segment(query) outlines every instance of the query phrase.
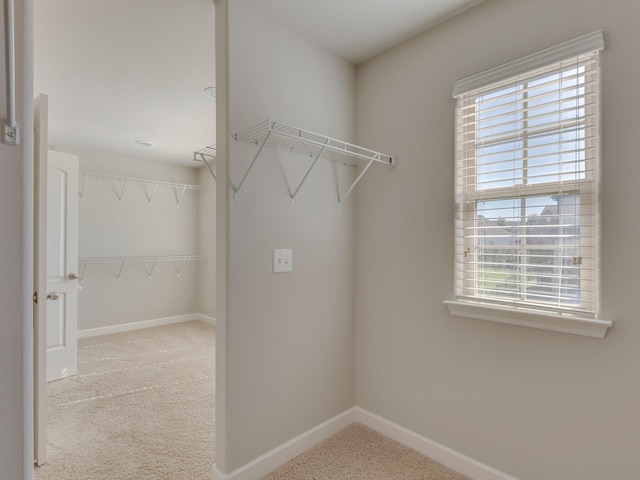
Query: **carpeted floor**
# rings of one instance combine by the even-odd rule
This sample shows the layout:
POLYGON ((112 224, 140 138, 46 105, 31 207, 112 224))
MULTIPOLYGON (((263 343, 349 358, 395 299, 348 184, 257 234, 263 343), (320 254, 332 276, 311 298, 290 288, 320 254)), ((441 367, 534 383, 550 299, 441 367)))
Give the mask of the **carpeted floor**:
MULTIPOLYGON (((214 461, 214 397, 215 339, 214 328, 201 322, 185 323, 79 340, 78 375, 47 384, 49 463, 36 469, 35 480, 210 480, 214 461)), ((464 480, 468 478, 360 424, 353 424, 266 476, 262 480, 464 480)))
POLYGON ((449 469, 431 459, 384 436, 365 426, 356 423, 349 426, 313 448, 295 458, 280 468, 266 476, 261 480, 333 480, 337 479, 360 480, 469 480, 467 477, 449 469))
POLYGON ((214 400, 215 336, 213 327, 201 322, 189 322, 78 340, 78 375, 51 383, 47 385, 48 418, 48 463, 36 469, 36 480, 134 480, 169 479, 210 480, 214 461, 214 400))

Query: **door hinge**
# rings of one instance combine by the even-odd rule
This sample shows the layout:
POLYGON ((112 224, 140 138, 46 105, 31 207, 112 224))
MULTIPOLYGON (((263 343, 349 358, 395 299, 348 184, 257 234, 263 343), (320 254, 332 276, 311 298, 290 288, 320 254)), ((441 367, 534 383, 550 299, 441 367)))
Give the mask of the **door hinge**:
POLYGON ((38 291, 34 292, 33 297, 33 301, 36 305, 38 302, 38 292, 36 292, 38 291))

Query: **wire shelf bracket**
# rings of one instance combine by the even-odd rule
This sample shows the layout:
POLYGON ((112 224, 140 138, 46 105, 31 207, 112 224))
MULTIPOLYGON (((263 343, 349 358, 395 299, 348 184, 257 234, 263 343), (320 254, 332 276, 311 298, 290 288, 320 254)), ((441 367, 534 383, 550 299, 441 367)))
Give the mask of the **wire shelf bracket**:
POLYGON ((80 172, 80 177, 84 176, 81 182, 81 186, 79 190, 79 195, 81 199, 85 199, 87 191, 89 178, 98 179, 114 180, 117 182, 116 193, 118 200, 122 201, 126 187, 130 183, 140 183, 144 185, 147 201, 151 206, 158 187, 168 187, 173 189, 177 207, 179 208, 184 196, 184 194, 187 190, 200 191, 206 190, 206 187, 202 186, 154 180, 98 173, 86 172, 80 172))
POLYGON ((208 259, 203 255, 179 255, 177 256, 133 256, 111 257, 89 257, 79 258, 79 262, 82 266, 81 273, 79 280, 84 281, 88 264, 109 263, 119 264, 117 273, 115 274, 116 278, 121 278, 125 263, 142 262, 145 264, 145 268, 148 278, 151 278, 158 262, 173 262, 176 270, 177 277, 181 277, 182 268, 185 261, 205 261, 208 259))
POLYGON ((212 164, 215 164, 217 153, 216 145, 211 145, 194 152, 193 156, 193 160, 204 163, 207 168, 215 180, 217 180, 216 174, 212 164))
POLYGON ((320 158, 328 151, 348 158, 347 164, 358 166, 364 165, 355 179, 343 194, 338 193, 338 202, 340 206, 360 181, 368 169, 374 162, 392 166, 396 164, 397 159, 391 156, 326 136, 267 119, 242 132, 233 134, 232 138, 236 141, 243 141, 258 145, 258 149, 250 164, 237 186, 234 186, 234 198, 238 200, 240 191, 265 146, 307 156, 313 159, 297 187, 290 192, 291 203, 294 204, 295 198, 320 158))

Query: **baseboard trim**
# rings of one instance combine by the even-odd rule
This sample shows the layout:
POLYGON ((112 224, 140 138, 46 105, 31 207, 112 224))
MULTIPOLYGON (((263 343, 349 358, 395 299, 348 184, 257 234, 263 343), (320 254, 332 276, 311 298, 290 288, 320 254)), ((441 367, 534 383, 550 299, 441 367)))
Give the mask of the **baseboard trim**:
POLYGON ((356 421, 356 408, 354 407, 332 418, 277 447, 239 468, 227 474, 221 472, 214 464, 213 480, 254 480, 262 477, 324 440, 356 421))
POLYGON ((78 338, 85 338, 97 336, 130 331, 152 327, 161 326, 198 320, 211 324, 215 326, 216 319, 199 313, 188 314, 147 320, 115 325, 88 329, 78 330, 77 335, 78 338))
POLYGON ((518 480, 518 479, 432 440, 359 407, 353 407, 268 452, 230 473, 224 473, 214 464, 213 469, 213 480, 253 480, 260 478, 281 466, 296 456, 302 453, 353 423, 358 422, 384 435, 437 461, 442 464, 475 480, 518 480))
POLYGON ((355 411, 356 421, 388 437, 433 459, 442 464, 475 480, 517 480, 516 478, 500 471, 441 444, 418 434, 408 429, 361 408, 356 406, 355 411))
POLYGON ((200 313, 198 313, 198 319, 202 321, 211 325, 216 326, 216 318, 200 313))

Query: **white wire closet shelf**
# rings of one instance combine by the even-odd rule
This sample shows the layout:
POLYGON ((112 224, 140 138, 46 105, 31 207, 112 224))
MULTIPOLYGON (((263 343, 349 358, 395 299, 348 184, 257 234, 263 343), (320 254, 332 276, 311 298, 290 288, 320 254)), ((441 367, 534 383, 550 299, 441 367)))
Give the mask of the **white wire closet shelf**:
POLYGON ((115 192, 119 200, 122 200, 127 183, 139 183, 144 184, 147 198, 149 205, 151 205, 155 196, 158 187, 169 187, 173 190, 177 206, 178 208, 187 190, 198 191, 205 191, 206 187, 196 185, 163 181, 158 180, 123 176, 108 174, 89 172, 80 172, 80 177, 84 176, 79 193, 81 199, 85 198, 87 192, 88 178, 111 180, 116 180, 119 184, 119 190, 115 192))
POLYGON ((216 145, 211 145, 203 148, 197 151, 194 151, 193 160, 204 163, 207 168, 215 180, 217 179, 213 166, 215 162, 217 153, 216 145))
POLYGON ((82 266, 81 274, 79 278, 82 282, 84 279, 88 264, 109 263, 113 263, 120 264, 116 277, 120 279, 125 263, 144 262, 148 277, 151 278, 157 262, 174 262, 178 278, 182 270, 182 263, 188 261, 206 261, 206 256, 202 255, 167 255, 165 256, 131 256, 109 257, 83 257, 79 258, 79 262, 82 266))
POLYGON ((244 175, 238 185, 234 188, 236 200, 238 199, 240 190, 250 172, 265 146, 300 154, 311 157, 313 160, 297 187, 290 194, 292 203, 313 168, 325 152, 331 152, 346 158, 346 163, 357 166, 362 165, 362 168, 344 194, 338 193, 338 203, 340 204, 346 199, 369 168, 374 162, 392 166, 396 163, 392 156, 378 152, 356 145, 275 121, 271 119, 267 119, 242 132, 233 134, 232 138, 237 141, 243 141, 253 143, 259 146, 258 150, 244 175))

